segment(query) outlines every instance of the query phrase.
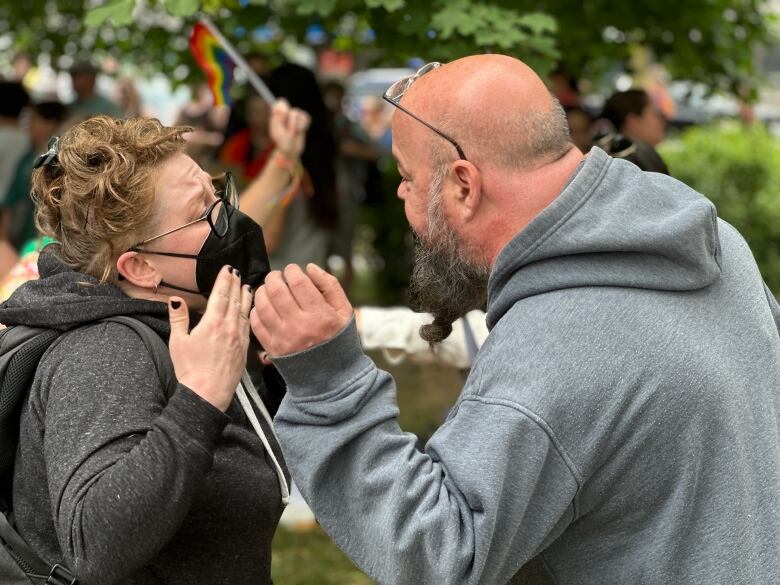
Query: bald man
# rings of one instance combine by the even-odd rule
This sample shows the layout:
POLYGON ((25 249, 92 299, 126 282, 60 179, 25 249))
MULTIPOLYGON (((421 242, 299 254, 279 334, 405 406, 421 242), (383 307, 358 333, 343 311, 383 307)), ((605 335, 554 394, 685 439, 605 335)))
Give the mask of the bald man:
POLYGON ((452 320, 487 301, 488 337, 477 356, 462 394, 447 420, 420 452, 398 425, 394 381, 361 352, 351 308, 336 280, 313 265, 272 273, 257 293, 251 326, 288 383, 288 393, 274 422, 292 474, 325 530, 358 565, 381 584, 489 584, 550 582, 577 585, 700 583, 752 584, 778 582, 780 547, 780 307, 765 286, 747 244, 731 226, 717 219, 712 203, 668 176, 645 172, 596 148, 585 158, 569 141, 563 112, 536 74, 516 59, 493 55, 465 58, 444 66, 430 65, 388 90, 387 98, 397 107, 393 121, 394 152, 402 178, 397 192, 419 244, 413 286, 415 305, 436 317, 421 333, 434 343, 450 332, 452 320))

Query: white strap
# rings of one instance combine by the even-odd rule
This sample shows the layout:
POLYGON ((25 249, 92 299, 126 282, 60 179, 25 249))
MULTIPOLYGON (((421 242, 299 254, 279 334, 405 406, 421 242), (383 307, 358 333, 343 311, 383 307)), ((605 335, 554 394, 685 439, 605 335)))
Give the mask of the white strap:
POLYGON ((268 441, 246 393, 245 389, 248 391, 253 401, 258 408, 265 419, 274 437, 278 444, 278 438, 275 433, 270 415, 246 372, 243 373, 242 379, 236 390, 236 394, 242 407, 272 460, 279 480, 281 490, 282 502, 285 506, 290 503, 290 490, 284 473, 268 441))

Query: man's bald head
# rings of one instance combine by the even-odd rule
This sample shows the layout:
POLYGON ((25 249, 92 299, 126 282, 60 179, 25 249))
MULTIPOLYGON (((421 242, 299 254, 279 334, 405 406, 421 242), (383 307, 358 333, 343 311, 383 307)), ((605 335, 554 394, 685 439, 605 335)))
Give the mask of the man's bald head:
POLYGON ((570 143, 565 113, 538 76, 522 62, 506 56, 486 55, 465 58, 435 69, 415 81, 402 98, 400 106, 458 142, 468 160, 459 160, 456 147, 402 110, 396 111, 393 118, 393 150, 401 177, 398 192, 411 227, 418 236, 415 263, 410 289, 410 304, 415 310, 433 313, 435 322, 420 333, 431 343, 448 336, 453 320, 484 304, 490 270, 502 248, 559 194, 583 155, 570 143))
MULTIPOLYGON (((478 166, 486 164, 507 170, 523 170, 561 158, 571 147, 565 113, 536 73, 519 60, 504 55, 478 55, 457 60, 434 70, 416 81, 402 99, 402 105, 453 138, 463 149, 467 158, 478 166)), ((450 161, 457 156, 454 147, 403 113, 397 111, 394 120, 394 135, 399 138, 412 131, 417 141, 427 132, 435 163, 450 161)))

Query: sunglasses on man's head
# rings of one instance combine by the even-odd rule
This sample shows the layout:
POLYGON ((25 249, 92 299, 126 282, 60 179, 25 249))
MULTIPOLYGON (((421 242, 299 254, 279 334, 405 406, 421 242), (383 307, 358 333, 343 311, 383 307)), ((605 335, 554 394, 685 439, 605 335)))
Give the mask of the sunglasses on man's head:
POLYGON ((452 144, 455 148, 460 159, 466 161, 468 160, 462 148, 456 141, 446 134, 407 109, 400 104, 402 98, 416 80, 433 70, 443 66, 438 62, 432 62, 423 66, 414 74, 403 78, 393 83, 383 95, 383 99, 427 127, 438 135, 452 144))

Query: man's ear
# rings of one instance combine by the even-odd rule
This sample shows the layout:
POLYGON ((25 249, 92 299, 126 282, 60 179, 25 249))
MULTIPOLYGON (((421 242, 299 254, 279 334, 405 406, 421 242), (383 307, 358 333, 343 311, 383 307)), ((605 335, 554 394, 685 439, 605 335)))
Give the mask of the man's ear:
POLYGON ((130 283, 138 287, 152 289, 159 285, 161 278, 158 270, 151 259, 145 254, 140 254, 137 252, 129 251, 122 254, 117 261, 117 269, 120 276, 130 283))
POLYGON ((452 163, 451 172, 457 190, 454 201, 458 214, 464 222, 470 220, 476 213, 482 199, 482 179, 480 171, 470 161, 459 160, 452 163))

